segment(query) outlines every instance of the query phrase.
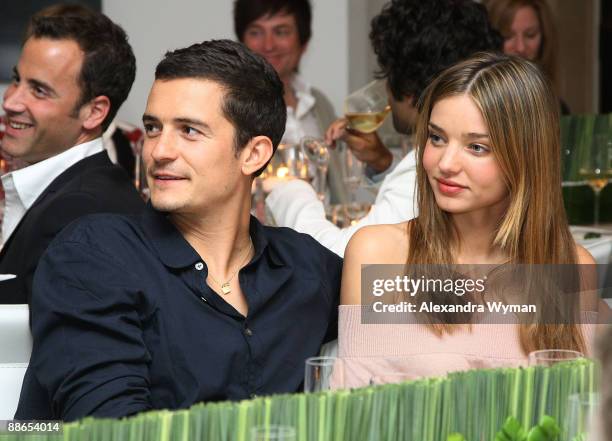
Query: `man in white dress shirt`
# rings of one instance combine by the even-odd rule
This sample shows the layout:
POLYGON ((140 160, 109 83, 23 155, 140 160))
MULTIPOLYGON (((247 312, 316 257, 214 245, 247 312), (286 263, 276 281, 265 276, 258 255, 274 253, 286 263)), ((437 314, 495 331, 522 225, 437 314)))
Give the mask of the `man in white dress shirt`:
POLYGON ((123 30, 104 15, 82 7, 73 7, 69 10, 53 9, 53 13, 44 10, 32 17, 18 63, 14 68, 13 81, 5 92, 2 107, 6 115, 5 134, 1 145, 3 153, 26 162, 28 166, 1 176, 6 198, 2 227, 2 249, 0 253, 0 274, 10 274, 16 277, 0 282, 0 304, 29 302, 33 279, 39 258, 57 233, 70 222, 86 214, 98 212, 137 212, 144 204, 123 170, 111 164, 102 144, 101 135, 127 97, 135 76, 135 58, 123 30))
MULTIPOLYGON (((336 117, 331 103, 322 92, 310 86, 298 73, 299 64, 302 56, 306 50, 311 36, 311 8, 309 0, 234 0, 234 25, 236 35, 241 42, 254 52, 264 57, 276 70, 284 86, 284 100, 287 107, 287 120, 281 144, 296 144, 305 136, 323 138, 326 130, 336 117)), ((338 153, 333 153, 330 158, 328 183, 332 203, 344 202, 348 199, 340 173, 340 161, 338 153)))
MULTIPOLYGON (((451 65, 479 51, 498 50, 501 46, 501 38, 488 24, 486 11, 483 6, 470 0, 455 1, 451 0, 397 0, 387 4, 378 16, 372 20, 370 38, 379 66, 379 77, 386 79, 395 130, 401 133, 410 133, 417 117, 417 102, 421 93, 435 75, 451 65)), ((390 171, 377 168, 377 172, 386 172, 374 204, 367 215, 354 225, 341 229, 326 220, 324 208, 313 189, 304 181, 294 181, 276 186, 266 200, 266 205, 277 225, 290 227, 311 235, 322 244, 342 257, 346 246, 353 233, 365 225, 402 222, 415 217, 414 199, 416 175, 416 155, 413 150, 390 171)), ((388 168, 393 167, 391 160, 381 160, 388 156, 388 152, 376 134, 364 135, 345 130, 346 123, 338 120, 328 130, 328 141, 341 138, 348 143, 355 154, 370 163, 386 163, 388 168)))

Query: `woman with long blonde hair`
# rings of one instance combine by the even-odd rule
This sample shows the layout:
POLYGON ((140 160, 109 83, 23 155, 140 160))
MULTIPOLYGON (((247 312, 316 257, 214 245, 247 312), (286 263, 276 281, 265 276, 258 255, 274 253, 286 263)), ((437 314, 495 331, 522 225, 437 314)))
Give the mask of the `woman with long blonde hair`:
POLYGON ((559 120, 556 100, 548 81, 534 64, 518 57, 483 53, 446 70, 428 86, 421 98, 416 133, 418 150, 417 173, 417 218, 402 224, 364 227, 351 239, 345 255, 339 329, 339 355, 345 357, 411 356, 416 377, 475 367, 525 364, 529 352, 540 349, 566 349, 584 352, 588 338, 577 324, 521 324, 517 326, 495 326, 461 325, 423 320, 420 325, 363 325, 360 304, 369 302, 369 292, 362 293, 362 265, 405 263, 408 270, 423 264, 485 264, 496 266, 507 264, 591 264, 595 262, 588 252, 574 242, 568 227, 561 194, 559 120))

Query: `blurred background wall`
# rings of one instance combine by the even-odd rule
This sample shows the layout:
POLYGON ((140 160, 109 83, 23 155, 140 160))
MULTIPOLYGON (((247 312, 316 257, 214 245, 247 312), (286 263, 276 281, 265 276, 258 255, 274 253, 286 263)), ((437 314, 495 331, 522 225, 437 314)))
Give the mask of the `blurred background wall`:
MULTIPOLYGON (((138 125, 145 106, 145 101, 153 79, 154 67, 166 51, 200 41, 215 38, 234 38, 231 0, 130 0, 102 0, 102 11, 123 26, 129 36, 137 58, 138 73, 131 94, 119 113, 120 118, 138 125)), ((370 20, 385 4, 386 0, 311 0, 313 7, 313 37, 302 61, 301 72, 312 85, 322 90, 332 101, 339 115, 343 112, 343 99, 349 91, 354 90, 371 79, 376 66, 375 57, 370 48, 368 37, 370 20)), ((549 0, 558 20, 562 94, 574 113, 597 112, 600 105, 599 21, 604 0, 549 0)), ((3 9, 14 7, 13 2, 0 2, 0 17, 3 9)), ((0 94, 7 86, 0 84, 0 94)))

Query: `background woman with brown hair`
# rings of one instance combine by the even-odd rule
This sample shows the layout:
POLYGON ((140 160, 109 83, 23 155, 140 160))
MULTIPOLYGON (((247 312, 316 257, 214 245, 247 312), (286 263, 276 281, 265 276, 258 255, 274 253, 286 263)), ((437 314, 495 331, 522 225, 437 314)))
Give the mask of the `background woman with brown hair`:
MULTIPOLYGON (((556 93, 559 94, 559 87, 557 57, 558 48, 557 33, 553 14, 546 0, 487 0, 483 2, 487 8, 491 25, 500 32, 504 39, 503 51, 507 54, 517 55, 538 64, 551 82, 556 93)), ((570 110, 563 100, 560 100, 561 114, 569 114, 570 110)))
MULTIPOLYGON (((504 326, 477 324, 458 325, 424 320, 415 325, 364 325, 362 321, 362 304, 362 265, 405 263, 408 270, 422 264, 591 264, 595 262, 588 252, 574 242, 568 227, 561 194, 559 124, 556 100, 547 81, 535 65, 515 56, 482 54, 448 69, 430 84, 421 98, 416 134, 417 156, 417 192, 418 218, 401 224, 370 226, 359 230, 350 241, 345 255, 339 323, 339 355, 343 357, 410 357, 410 366, 405 367, 416 377, 438 375, 454 370, 526 364, 528 352, 540 349, 567 349, 585 352, 590 338, 582 327, 572 323, 552 326, 538 323, 504 326)), ((557 307, 562 300, 554 297, 539 298, 538 312, 557 307)))

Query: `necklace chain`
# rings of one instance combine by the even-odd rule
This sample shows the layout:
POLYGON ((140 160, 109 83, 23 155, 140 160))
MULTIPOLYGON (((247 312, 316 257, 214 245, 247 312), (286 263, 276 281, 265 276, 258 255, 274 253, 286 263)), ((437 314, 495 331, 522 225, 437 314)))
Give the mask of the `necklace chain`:
POLYGON ((230 283, 245 263, 251 249, 253 245, 251 240, 249 237, 249 245, 245 254, 237 268, 232 274, 228 280, 223 283, 221 283, 215 279, 213 275, 208 271, 208 275, 212 281, 216 284, 220 286, 223 295, 230 295, 231 291, 230 283))

